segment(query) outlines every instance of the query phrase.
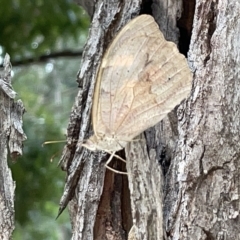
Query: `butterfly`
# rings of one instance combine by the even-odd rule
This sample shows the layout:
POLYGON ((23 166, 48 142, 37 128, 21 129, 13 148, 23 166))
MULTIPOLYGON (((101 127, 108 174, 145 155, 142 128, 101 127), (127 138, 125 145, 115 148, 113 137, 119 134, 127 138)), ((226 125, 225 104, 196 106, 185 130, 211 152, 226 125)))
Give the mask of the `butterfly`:
POLYGON ((94 134, 82 145, 93 151, 98 150, 103 150, 111 154, 110 161, 117 151, 122 149, 137 136, 147 129, 153 126, 163 119, 169 112, 185 98, 187 97, 191 89, 192 75, 184 55, 180 54, 176 45, 172 42, 166 41, 157 24, 150 15, 140 15, 125 25, 112 42, 106 51, 98 71, 96 84, 94 92, 92 112, 92 121, 94 134))

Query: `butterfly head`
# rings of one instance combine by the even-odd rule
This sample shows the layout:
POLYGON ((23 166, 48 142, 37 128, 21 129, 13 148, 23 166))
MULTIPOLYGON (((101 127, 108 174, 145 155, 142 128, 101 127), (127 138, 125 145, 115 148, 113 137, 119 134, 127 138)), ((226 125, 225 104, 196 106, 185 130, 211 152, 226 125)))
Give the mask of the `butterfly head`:
POLYGON ((91 151, 96 151, 98 149, 97 144, 98 146, 97 141, 98 143, 96 136, 94 135, 92 136, 83 143, 82 146, 90 150, 91 151))
POLYGON ((112 152, 118 151, 122 149, 126 146, 127 142, 123 141, 119 141, 113 137, 99 136, 94 135, 87 139, 86 142, 81 145, 92 151, 101 150, 112 152))

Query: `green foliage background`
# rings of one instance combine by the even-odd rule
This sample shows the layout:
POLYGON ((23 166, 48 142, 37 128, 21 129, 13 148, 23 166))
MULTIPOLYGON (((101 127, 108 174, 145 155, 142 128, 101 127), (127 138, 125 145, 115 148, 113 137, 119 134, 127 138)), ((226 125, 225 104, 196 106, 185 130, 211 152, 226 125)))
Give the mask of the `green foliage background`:
POLYGON ((73 47, 70 39, 74 39, 77 43, 79 40, 79 35, 81 31, 85 32, 89 22, 87 17, 83 13, 82 9, 71 0, 54 0, 50 1, 38 0, 1 0, 0 17, 1 15, 0 26, 0 44, 3 48, 3 52, 8 52, 13 60, 18 60, 23 58, 32 56, 37 58, 40 55, 44 53, 49 53, 59 48, 58 44, 61 38, 62 45, 63 43, 65 48, 73 47))
MULTIPOLYGON (((69 219, 66 211, 55 221, 58 211, 58 205, 64 185, 65 173, 57 166, 64 143, 42 146, 43 142, 50 140, 58 140, 65 139, 67 124, 72 105, 77 92, 76 75, 80 65, 80 56, 79 58, 55 59, 50 59, 44 64, 33 64, 13 68, 13 87, 24 104, 26 111, 24 115, 24 130, 28 138, 24 143, 24 155, 15 163, 9 162, 13 173, 13 177, 16 182, 15 207, 16 225, 13 240, 48 239, 60 240, 70 239, 71 235, 69 219), (52 162, 49 160, 56 155, 52 162)), ((1 62, 6 52, 10 54, 11 61, 26 59, 30 57, 37 58, 43 54, 70 49, 74 51, 82 48, 86 39, 89 23, 88 17, 81 8, 69 0, 54 0, 50 1, 36 0, 2 0, 0 11, 0 42, 1 62)))

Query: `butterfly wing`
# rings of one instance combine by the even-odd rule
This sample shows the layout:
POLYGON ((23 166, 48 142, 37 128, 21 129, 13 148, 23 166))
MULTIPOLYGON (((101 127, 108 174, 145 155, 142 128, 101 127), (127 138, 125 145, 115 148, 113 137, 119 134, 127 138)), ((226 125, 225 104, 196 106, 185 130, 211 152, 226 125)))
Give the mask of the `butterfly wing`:
POLYGON ((178 52, 178 50, 174 43, 166 41, 163 36, 153 18, 148 15, 141 15, 128 23, 118 34, 111 44, 105 54, 99 70, 94 96, 93 109, 92 113, 94 132, 96 136, 105 136, 109 137, 116 136, 118 140, 130 141, 137 135, 158 122, 162 119, 178 104, 186 97, 190 90, 192 76, 184 56, 178 52))

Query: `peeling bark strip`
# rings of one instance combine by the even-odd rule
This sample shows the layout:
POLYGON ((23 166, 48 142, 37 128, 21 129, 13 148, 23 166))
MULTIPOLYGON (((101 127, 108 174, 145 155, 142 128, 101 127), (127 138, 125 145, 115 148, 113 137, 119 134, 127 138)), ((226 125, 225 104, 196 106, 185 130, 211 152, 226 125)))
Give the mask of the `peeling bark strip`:
POLYGON ((156 160, 156 156, 153 150, 148 154, 146 147, 146 143, 143 138, 141 141, 127 145, 126 149, 127 163, 127 168, 129 175, 129 185, 131 196, 131 201, 133 222, 135 235, 135 239, 139 240, 152 239, 162 240, 164 235, 163 230, 162 207, 162 187, 163 181, 160 164, 156 160))
POLYGON ((26 138, 22 128, 22 116, 24 112, 24 108, 22 103, 19 99, 16 103, 14 100, 16 93, 12 88, 11 83, 11 65, 9 55, 6 55, 4 61, 4 68, 2 72, 0 72, 0 239, 6 240, 11 239, 12 234, 14 227, 14 198, 15 184, 12 178, 11 172, 7 165, 8 147, 9 147, 10 154, 13 159, 16 159, 17 156, 22 155, 22 143, 26 138))

